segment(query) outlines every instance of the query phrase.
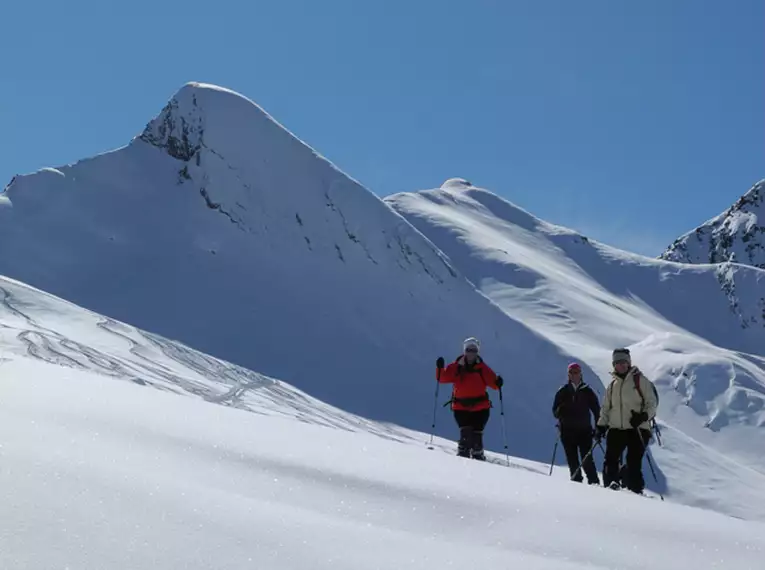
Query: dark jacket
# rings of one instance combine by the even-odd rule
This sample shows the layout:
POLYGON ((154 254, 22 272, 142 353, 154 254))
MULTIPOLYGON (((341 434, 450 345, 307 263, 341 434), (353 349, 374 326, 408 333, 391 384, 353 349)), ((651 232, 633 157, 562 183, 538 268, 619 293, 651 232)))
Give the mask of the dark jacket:
POLYGON ((591 413, 597 422, 600 414, 600 406, 597 395, 584 381, 575 389, 571 383, 567 382, 564 386, 559 389, 555 396, 553 404, 553 414, 559 421, 561 430, 592 430, 591 413))

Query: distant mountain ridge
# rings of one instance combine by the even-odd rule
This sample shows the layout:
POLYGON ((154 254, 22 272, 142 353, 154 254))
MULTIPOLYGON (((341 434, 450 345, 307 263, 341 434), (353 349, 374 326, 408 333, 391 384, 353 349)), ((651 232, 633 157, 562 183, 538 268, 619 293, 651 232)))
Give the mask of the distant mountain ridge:
POLYGON ((659 258, 670 261, 695 264, 732 262, 765 269, 765 180, 761 180, 742 196, 726 211, 677 239, 659 258))

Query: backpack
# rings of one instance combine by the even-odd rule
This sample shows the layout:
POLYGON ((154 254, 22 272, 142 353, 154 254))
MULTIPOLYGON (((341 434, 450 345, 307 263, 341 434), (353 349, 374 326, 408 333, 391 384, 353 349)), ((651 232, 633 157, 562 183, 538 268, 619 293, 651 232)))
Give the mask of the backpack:
MULTIPOLYGON (((645 408, 645 399, 641 389, 639 379, 642 374, 641 372, 640 374, 636 375, 633 374, 633 378, 636 390, 641 398, 642 404, 641 409, 645 408)), ((659 401, 659 395, 656 387, 651 381, 651 386, 658 405, 659 401)))
MULTIPOLYGON (((639 395, 641 400, 641 410, 644 410, 645 406, 645 398, 643 394, 641 389, 639 380, 642 375, 642 371, 637 375, 633 374, 633 379, 635 388, 639 395)), ((658 405, 659 401, 659 397, 657 389, 655 385, 651 381, 651 386, 658 405)), ((616 380, 612 380, 611 388, 616 380)))

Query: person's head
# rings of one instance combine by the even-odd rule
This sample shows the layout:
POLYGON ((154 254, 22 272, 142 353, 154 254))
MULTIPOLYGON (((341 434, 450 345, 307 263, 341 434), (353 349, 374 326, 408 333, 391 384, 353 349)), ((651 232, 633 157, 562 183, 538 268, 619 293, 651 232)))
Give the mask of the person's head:
POLYGON ((478 340, 474 337, 470 337, 463 342, 463 352, 466 362, 470 364, 474 363, 477 359, 479 352, 480 348, 480 344, 478 340))
POLYGON ((575 362, 568 365, 568 377, 570 382, 576 386, 581 383, 582 379, 582 371, 581 366, 575 362))
POLYGON ((629 370, 631 366, 631 355, 629 349, 623 348, 613 350, 612 360, 615 372, 622 375, 626 374, 629 370))

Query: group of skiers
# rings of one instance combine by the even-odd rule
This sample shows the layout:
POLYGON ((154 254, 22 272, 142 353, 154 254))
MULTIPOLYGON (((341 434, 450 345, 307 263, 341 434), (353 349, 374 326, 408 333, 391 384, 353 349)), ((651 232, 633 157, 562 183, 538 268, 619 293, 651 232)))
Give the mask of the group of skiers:
MULTIPOLYGON (((552 408, 572 480, 582 482, 584 473, 589 484, 596 485, 600 484, 592 453, 594 447, 605 441, 605 456, 603 468, 603 485, 615 489, 623 487, 641 495, 646 484, 642 472, 642 461, 652 436, 651 423, 655 417, 658 404, 658 394, 653 384, 632 362, 630 351, 625 348, 618 348, 612 352, 612 376, 601 405, 595 392, 583 380, 581 366, 577 363, 569 364, 567 382, 555 393, 552 408), (622 457, 626 450, 626 462, 622 466, 622 457), (590 418, 595 418, 594 429, 590 418)), ((480 342, 472 337, 464 341, 462 354, 447 366, 442 356, 436 360, 437 381, 442 384, 453 384, 452 397, 449 402, 459 429, 458 455, 484 461, 483 431, 489 419, 491 404, 486 388, 501 390, 504 381, 480 357, 480 342)))

